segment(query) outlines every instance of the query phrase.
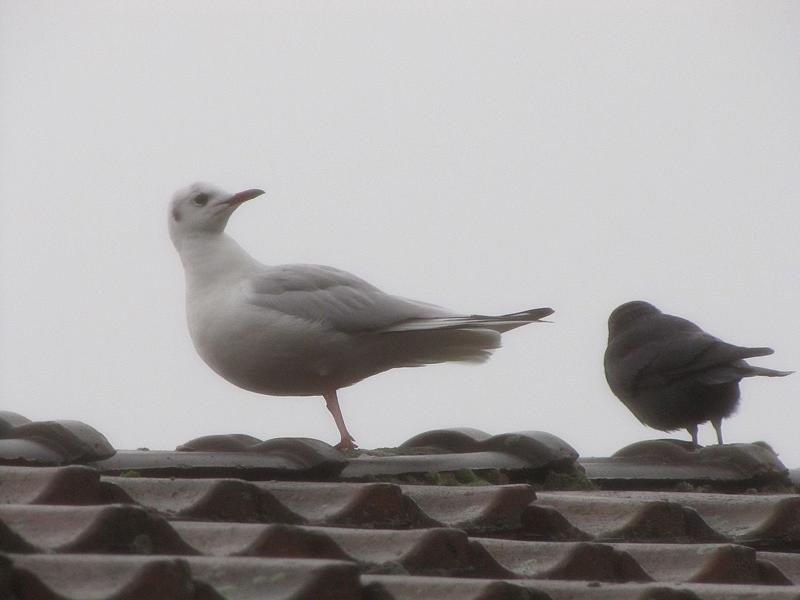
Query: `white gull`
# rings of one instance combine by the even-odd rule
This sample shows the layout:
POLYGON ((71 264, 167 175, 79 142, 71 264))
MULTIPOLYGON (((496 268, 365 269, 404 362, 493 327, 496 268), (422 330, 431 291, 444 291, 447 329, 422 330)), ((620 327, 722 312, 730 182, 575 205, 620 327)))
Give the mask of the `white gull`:
POLYGON ((384 371, 399 367, 413 367, 442 362, 484 362, 500 344, 500 333, 540 320, 553 312, 551 308, 539 308, 498 316, 464 315, 434 305, 387 294, 354 275, 328 266, 305 264, 267 266, 255 260, 224 232, 229 217, 239 205, 265 193, 255 188, 231 195, 207 184, 196 183, 176 193, 168 209, 169 233, 183 264, 186 280, 186 307, 189 332, 199 356, 220 376, 241 388, 262 394, 299 396, 322 395, 341 435, 337 449, 355 448, 354 439, 348 432, 338 403, 337 390, 384 371))

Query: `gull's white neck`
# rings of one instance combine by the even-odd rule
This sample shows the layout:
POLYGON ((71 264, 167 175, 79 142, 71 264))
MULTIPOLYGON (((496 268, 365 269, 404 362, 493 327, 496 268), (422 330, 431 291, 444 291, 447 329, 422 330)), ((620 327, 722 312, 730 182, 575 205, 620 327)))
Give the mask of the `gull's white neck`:
POLYGON ((238 280, 260 266, 237 242, 224 233, 214 233, 203 232, 183 237, 176 246, 183 264, 186 278, 187 292, 238 280))

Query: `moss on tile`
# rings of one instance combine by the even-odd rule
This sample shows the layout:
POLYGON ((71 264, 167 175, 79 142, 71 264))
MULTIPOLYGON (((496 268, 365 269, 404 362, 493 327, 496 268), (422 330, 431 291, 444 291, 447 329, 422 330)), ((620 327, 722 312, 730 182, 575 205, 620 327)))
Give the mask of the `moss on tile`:
POLYGON ((489 485, 489 482, 485 479, 477 475, 476 471, 469 469, 462 469, 452 472, 452 476, 458 485, 471 485, 482 486, 489 485))
POLYGON ((350 458, 356 458, 360 456, 370 456, 381 457, 400 456, 431 455, 446 454, 448 452, 436 447, 415 447, 411 448, 389 447, 372 449, 357 449, 344 452, 350 458))
POLYGON ((549 471, 546 473, 543 481, 532 484, 535 489, 543 491, 585 491, 598 489, 596 485, 587 477, 585 472, 581 467, 567 471, 549 471))

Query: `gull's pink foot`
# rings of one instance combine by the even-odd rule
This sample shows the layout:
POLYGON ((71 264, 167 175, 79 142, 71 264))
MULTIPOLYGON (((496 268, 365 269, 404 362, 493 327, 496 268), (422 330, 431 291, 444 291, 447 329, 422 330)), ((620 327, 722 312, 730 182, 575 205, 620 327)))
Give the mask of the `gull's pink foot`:
POLYGON ((348 439, 343 439, 337 444, 334 447, 339 450, 354 450, 359 446, 355 442, 355 440, 351 438, 348 439))

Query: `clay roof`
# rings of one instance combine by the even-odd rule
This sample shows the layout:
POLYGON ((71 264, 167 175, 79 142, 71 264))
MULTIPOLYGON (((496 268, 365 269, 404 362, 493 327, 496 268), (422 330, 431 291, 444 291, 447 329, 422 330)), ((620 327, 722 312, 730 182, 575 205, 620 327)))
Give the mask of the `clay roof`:
POLYGON ((468 428, 421 433, 398 448, 344 454, 317 440, 289 438, 263 441, 244 435, 219 435, 191 440, 174 451, 115 450, 101 434, 87 424, 72 421, 32 422, 15 413, 0 413, 0 597, 19 600, 344 599, 616 599, 800 599, 800 502, 791 473, 765 444, 737 444, 699 448, 677 441, 657 440, 633 444, 610 457, 582 458, 565 441, 541 431, 493 435, 468 428))

